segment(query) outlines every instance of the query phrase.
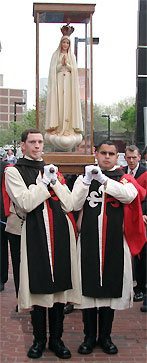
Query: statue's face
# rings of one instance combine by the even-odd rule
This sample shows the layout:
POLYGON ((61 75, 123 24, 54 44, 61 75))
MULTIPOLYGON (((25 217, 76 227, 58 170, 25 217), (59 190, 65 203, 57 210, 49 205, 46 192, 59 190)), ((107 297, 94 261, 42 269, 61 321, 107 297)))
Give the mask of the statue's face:
POLYGON ((61 43, 61 51, 62 49, 65 53, 65 50, 67 52, 69 48, 70 44, 70 43, 69 39, 66 39, 66 38, 62 40, 61 43))

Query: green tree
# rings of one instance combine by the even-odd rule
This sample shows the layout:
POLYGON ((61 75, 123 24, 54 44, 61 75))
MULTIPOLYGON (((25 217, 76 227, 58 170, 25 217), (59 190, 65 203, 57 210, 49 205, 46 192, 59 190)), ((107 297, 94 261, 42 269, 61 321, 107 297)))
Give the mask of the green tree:
POLYGON ((134 98, 127 98, 125 99, 120 101, 109 106, 104 105, 100 104, 100 105, 95 104, 93 112, 94 112, 94 131, 97 132, 106 131, 108 127, 108 123, 107 118, 102 117, 102 114, 105 114, 110 115, 111 123, 111 131, 114 132, 124 133, 125 132, 132 132, 132 130, 134 130, 135 117, 135 113, 134 98), (128 117, 128 111, 125 117, 125 112, 127 111, 130 110, 129 116, 128 117))
POLYGON ((39 101, 39 128, 43 135, 44 135, 45 131, 45 124, 46 108, 47 92, 47 87, 46 87, 43 92, 40 96, 39 101))
POLYGON ((18 121, 14 122, 15 121, 10 122, 9 128, 1 130, 0 137, 0 146, 4 146, 6 144, 12 144, 14 143, 14 139, 16 139, 17 143, 19 143, 21 138, 21 134, 25 129, 29 128, 36 127, 36 110, 34 109, 30 110, 28 110, 26 114, 23 117, 21 121, 17 122, 18 121))
MULTIPOLYGON (((98 133, 107 131, 108 126, 108 122, 107 118, 102 117, 102 114, 106 114, 110 115, 111 123, 111 132, 117 132, 121 133, 128 132, 129 137, 134 137, 135 119, 135 107, 133 98, 127 98, 111 105, 98 104, 94 104, 93 110, 94 120, 94 132, 98 133)), ((14 125, 14 121, 10 122, 8 129, 1 129, 0 136, 0 146, 4 146, 6 144, 14 144, 14 130, 15 132, 15 138, 19 144, 21 133, 27 128, 36 127, 36 109, 29 109, 23 117, 21 121, 16 121, 14 125)), ((47 87, 43 93, 40 97, 39 102, 39 127, 40 131, 44 134, 45 130, 45 117, 46 107, 47 87)), ((82 107, 83 123, 85 116, 84 109, 85 107, 83 102, 82 107)))
POLYGON ((122 123, 123 121, 124 126, 128 133, 129 132, 133 132, 135 128, 136 116, 136 112, 135 105, 133 105, 129 107, 122 113, 121 118, 122 123))

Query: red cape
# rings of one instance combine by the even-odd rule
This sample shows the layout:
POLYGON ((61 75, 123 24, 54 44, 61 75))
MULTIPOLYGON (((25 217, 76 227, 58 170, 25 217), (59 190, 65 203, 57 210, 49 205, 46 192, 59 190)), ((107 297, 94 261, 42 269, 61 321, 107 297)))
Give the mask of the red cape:
POLYGON ((132 203, 124 205, 124 234, 126 239, 132 255, 136 255, 139 254, 147 240, 144 222, 143 221, 142 214, 141 201, 145 199, 146 193, 145 189, 139 185, 135 179, 130 175, 128 174, 124 174, 121 179, 120 181, 125 178, 127 181, 132 183, 136 188, 138 192, 138 194, 132 203))
MULTIPOLYGON (((5 217, 8 217, 10 214, 10 198, 6 190, 5 185, 5 171, 2 176, 2 196, 4 208, 5 217)), ((11 167, 15 165, 13 164, 8 164, 4 167, 6 168, 11 166, 11 167)))

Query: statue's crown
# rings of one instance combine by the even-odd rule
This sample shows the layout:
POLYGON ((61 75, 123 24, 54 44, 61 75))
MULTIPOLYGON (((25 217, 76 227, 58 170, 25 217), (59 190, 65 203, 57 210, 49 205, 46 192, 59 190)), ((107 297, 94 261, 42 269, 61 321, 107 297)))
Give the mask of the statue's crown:
POLYGON ((63 25, 61 29, 61 31, 64 37, 66 34, 66 36, 70 36, 74 31, 74 27, 69 25, 70 24, 65 24, 67 25, 63 25))

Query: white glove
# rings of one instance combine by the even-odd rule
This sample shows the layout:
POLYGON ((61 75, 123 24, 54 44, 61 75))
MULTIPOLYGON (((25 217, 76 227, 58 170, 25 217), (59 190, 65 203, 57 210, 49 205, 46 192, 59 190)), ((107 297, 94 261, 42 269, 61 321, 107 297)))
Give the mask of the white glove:
POLYGON ((45 165, 44 168, 44 173, 43 175, 42 182, 46 184, 47 186, 50 183, 55 184, 57 179, 57 177, 58 167, 57 167, 52 164, 48 165, 45 165))
POLYGON ((93 171, 92 175, 93 179, 98 181, 99 183, 104 184, 108 179, 108 177, 103 174, 99 166, 95 166, 93 167, 93 171))
POLYGON ((83 182, 88 185, 90 185, 93 178, 92 170, 96 168, 95 167, 94 165, 89 165, 85 167, 85 174, 83 178, 83 182))

